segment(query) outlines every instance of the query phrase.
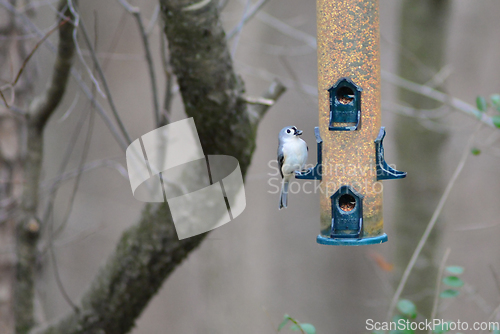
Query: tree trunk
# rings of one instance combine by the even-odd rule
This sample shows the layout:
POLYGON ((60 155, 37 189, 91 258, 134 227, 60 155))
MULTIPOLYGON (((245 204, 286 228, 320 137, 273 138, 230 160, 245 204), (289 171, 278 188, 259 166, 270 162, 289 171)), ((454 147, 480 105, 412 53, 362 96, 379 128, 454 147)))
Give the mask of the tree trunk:
MULTIPOLYGON (((2 100, 0 110, 0 333, 12 333, 14 329, 14 316, 13 312, 14 304, 15 270, 16 258, 15 254, 17 210, 19 206, 23 183, 24 172, 23 163, 25 156, 23 149, 25 123, 24 118, 7 108, 2 100)), ((24 68, 23 75, 14 86, 15 94, 11 95, 12 91, 8 86, 12 81, 29 53, 33 45, 26 40, 18 37, 26 34, 22 24, 15 15, 6 10, 2 10, 2 18, 7 18, 0 27, 0 67, 2 92, 8 103, 15 104, 18 109, 27 109, 28 104, 33 95, 33 88, 32 84, 35 74, 34 67, 29 64, 24 68), (13 95, 15 100, 10 100, 13 95)), ((15 1, 11 1, 12 5, 16 6, 15 1)))

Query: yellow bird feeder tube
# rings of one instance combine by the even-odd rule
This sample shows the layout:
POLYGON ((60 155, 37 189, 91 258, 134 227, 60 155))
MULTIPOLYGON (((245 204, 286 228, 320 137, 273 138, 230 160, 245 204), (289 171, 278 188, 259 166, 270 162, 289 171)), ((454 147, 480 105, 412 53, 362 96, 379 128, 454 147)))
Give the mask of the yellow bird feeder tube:
POLYGON ((356 245, 377 244, 387 241, 387 236, 383 230, 383 188, 380 181, 384 179, 396 179, 405 177, 406 173, 397 171, 385 163, 382 141, 386 130, 381 126, 380 89, 380 64, 378 0, 317 0, 317 17, 319 126, 316 130, 316 137, 318 144, 318 165, 296 176, 300 179, 321 179, 320 190, 321 229, 316 241, 321 244, 338 245, 356 245))

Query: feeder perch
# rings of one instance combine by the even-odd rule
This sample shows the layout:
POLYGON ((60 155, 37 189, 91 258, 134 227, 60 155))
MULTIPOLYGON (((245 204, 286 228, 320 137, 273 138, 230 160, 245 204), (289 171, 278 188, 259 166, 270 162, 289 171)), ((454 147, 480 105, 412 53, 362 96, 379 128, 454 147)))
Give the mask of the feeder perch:
POLYGON ((319 125, 315 130, 317 145, 317 165, 296 175, 298 179, 320 180, 320 233, 317 238, 317 243, 329 245, 359 245, 378 244, 387 241, 387 236, 383 230, 383 188, 380 180, 405 178, 406 173, 394 169, 385 162, 383 144, 385 128, 381 127, 379 25, 378 0, 317 0, 318 89, 319 125))

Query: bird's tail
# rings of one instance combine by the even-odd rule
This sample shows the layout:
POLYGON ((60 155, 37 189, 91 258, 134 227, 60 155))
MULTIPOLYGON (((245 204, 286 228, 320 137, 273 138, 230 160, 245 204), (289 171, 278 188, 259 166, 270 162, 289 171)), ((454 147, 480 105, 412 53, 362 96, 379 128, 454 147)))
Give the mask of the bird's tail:
POLYGON ((287 208, 287 203, 289 184, 289 178, 285 176, 282 181, 281 191, 280 194, 280 198, 279 209, 286 208, 287 208))

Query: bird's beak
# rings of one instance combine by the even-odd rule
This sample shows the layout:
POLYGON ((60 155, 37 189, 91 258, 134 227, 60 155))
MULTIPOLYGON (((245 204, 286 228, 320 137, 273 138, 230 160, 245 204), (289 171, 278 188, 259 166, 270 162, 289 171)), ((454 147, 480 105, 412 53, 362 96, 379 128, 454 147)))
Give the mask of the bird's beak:
POLYGON ((300 130, 296 130, 294 134, 297 136, 303 135, 301 134, 304 133, 300 130))

